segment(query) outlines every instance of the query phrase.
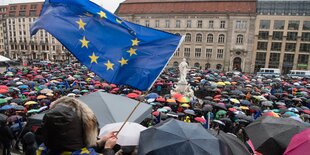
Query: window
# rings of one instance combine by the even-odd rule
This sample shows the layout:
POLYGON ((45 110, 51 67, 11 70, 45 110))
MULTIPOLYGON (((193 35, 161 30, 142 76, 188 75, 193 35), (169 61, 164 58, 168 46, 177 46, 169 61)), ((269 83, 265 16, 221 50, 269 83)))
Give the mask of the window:
POLYGON ((294 54, 284 54, 284 56, 282 68, 281 72, 284 74, 287 74, 291 69, 292 71, 294 59, 294 54))
POLYGON ((201 48, 195 48, 195 57, 197 58, 201 57, 201 48))
POLYGON ((34 10, 30 10, 30 16, 36 16, 36 11, 34 10))
POLYGON ((173 61, 173 66, 176 67, 178 67, 179 64, 176 60, 174 63, 173 61))
POLYGON ((255 72, 259 71, 260 68, 264 68, 265 66, 266 57, 266 53, 264 52, 257 52, 256 55, 255 66, 255 70, 254 68, 255 72))
POLYGON ((150 21, 148 20, 145 21, 145 26, 148 27, 150 26, 150 21))
POLYGON ((37 5, 31 5, 31 9, 30 7, 31 10, 36 9, 37 5))
POLYGON ((210 19, 208 28, 213 28, 214 21, 212 19, 211 21, 210 19))
POLYGON ((180 28, 180 22, 181 24, 180 20, 176 20, 176 28, 180 28))
POLYGON ((260 29, 269 29, 270 27, 270 20, 261 20, 260 23, 260 29))
POLYGON ((296 48, 296 43, 286 43, 285 47, 285 51, 290 52, 295 52, 296 48))
POLYGON ((198 20, 197 25, 198 28, 202 28, 202 20, 198 20))
POLYGON ((236 44, 243 44, 243 35, 239 34, 238 36, 237 34, 236 44))
POLYGON ((207 48, 206 51, 206 58, 211 58, 212 56, 212 49, 207 48))
POLYGON ((259 31, 258 38, 260 40, 268 40, 269 32, 267 31, 259 31))
POLYGON ((26 14, 26 12, 24 11, 19 11, 19 16, 25 16, 26 14))
POLYGON ((170 27, 170 20, 166 20, 165 23, 165 27, 168 28, 170 27))
POLYGON ((241 29, 241 21, 236 21, 236 27, 235 25, 236 29, 241 29))
POLYGON ((190 57, 190 48, 184 48, 184 57, 190 57))
POLYGON ((301 43, 300 46, 300 52, 310 52, 310 42, 309 44, 303 43, 301 43))
POLYGON ((279 66, 280 57, 280 53, 270 53, 269 66, 267 67, 272 68, 278 68, 279 66))
POLYGON ((223 29, 225 28, 225 24, 226 22, 225 21, 221 21, 220 24, 220 28, 223 29))
POLYGON ((199 68, 200 68, 200 65, 197 61, 194 65, 194 67, 199 68))
POLYGON ((303 24, 303 30, 310 30, 310 21, 304 21, 303 24))
POLYGON ((185 38, 185 42, 191 42, 191 34, 187 33, 185 38))
POLYGON ((225 41, 225 35, 224 34, 220 34, 218 39, 218 43, 224 43, 225 41))
POLYGON ((178 57, 180 52, 179 51, 179 47, 178 49, 174 54, 174 56, 178 57))
POLYGON ((302 35, 301 40, 304 41, 310 41, 310 32, 303 32, 302 35))
POLYGON ((299 26, 299 21, 289 21, 288 26, 288 30, 298 30, 299 26))
POLYGON ((187 20, 187 28, 191 28, 191 20, 187 20))
POLYGON ((283 32, 279 31, 274 31, 273 34, 272 39, 275 40, 282 40, 283 36, 283 32))
POLYGON ((155 23, 155 27, 158 28, 159 28, 159 20, 156 20, 155 23))
POLYGON ((309 57, 309 55, 299 54, 297 64, 298 62, 297 67, 300 68, 307 68, 309 57))
POLYGON ((222 49, 218 49, 217 52, 217 59, 223 59, 224 50, 222 49))
POLYGON ((202 33, 201 35, 200 33, 196 35, 196 42, 202 42, 202 33))
POLYGON ((208 34, 207 37, 207 43, 213 43, 213 34, 208 34))
POLYGON ((287 40, 290 41, 296 41, 297 39, 297 32, 287 32, 287 40))
POLYGON ((283 30, 285 25, 285 21, 283 20, 275 20, 274 23, 274 29, 276 29, 283 30))
POLYGON ((26 5, 21 5, 20 8, 20 10, 26 10, 26 5))
POLYGON ((281 49, 282 43, 280 42, 272 42, 271 49, 273 51, 281 51, 281 49))
POLYGON ((209 69, 211 67, 210 63, 206 63, 205 66, 205 70, 209 69))

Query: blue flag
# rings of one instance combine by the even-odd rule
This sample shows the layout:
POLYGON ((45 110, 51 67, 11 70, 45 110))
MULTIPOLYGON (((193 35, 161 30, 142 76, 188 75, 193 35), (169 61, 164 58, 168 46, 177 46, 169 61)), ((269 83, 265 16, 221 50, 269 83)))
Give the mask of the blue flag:
POLYGON ((33 35, 40 29, 44 29, 56 38, 84 65, 99 76, 109 82, 122 85, 129 85, 141 90, 148 90, 172 57, 181 41, 181 36, 149 28, 123 20, 92 2, 88 0, 46 0, 43 7, 40 17, 34 22, 31 28, 31 35, 33 35))

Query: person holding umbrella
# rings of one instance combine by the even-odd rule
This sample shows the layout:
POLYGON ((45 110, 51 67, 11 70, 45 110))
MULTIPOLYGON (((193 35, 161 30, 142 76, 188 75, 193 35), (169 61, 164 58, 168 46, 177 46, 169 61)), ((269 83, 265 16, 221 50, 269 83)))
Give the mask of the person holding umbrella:
POLYGON ((0 142, 1 142, 3 146, 3 150, 2 155, 11 155, 11 149, 12 141, 14 137, 14 136, 6 121, 2 121, 4 122, 1 122, 0 131, 0 142))

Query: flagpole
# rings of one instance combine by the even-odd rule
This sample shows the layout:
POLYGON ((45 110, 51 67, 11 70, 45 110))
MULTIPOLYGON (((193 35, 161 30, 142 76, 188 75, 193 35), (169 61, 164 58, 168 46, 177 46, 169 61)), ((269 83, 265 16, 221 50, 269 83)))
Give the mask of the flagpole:
MULTIPOLYGON (((131 112, 126 119, 118 131, 115 136, 117 137, 120 132, 128 121, 132 115, 136 110, 141 103, 142 103, 141 98, 139 101, 131 112)), ((146 93, 147 94, 149 91, 146 92, 146 93)))

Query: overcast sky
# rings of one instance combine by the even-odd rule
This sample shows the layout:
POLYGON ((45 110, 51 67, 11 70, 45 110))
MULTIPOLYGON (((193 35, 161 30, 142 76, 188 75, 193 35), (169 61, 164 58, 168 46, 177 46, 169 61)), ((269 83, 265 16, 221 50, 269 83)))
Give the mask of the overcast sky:
MULTIPOLYGON (((90 0, 92 1, 103 7, 111 12, 114 12, 117 8, 120 2, 122 2, 125 0, 90 0)), ((45 1, 43 0, 0 0, 0 5, 5 5, 11 3, 15 3, 30 2, 34 2, 45 1)))

